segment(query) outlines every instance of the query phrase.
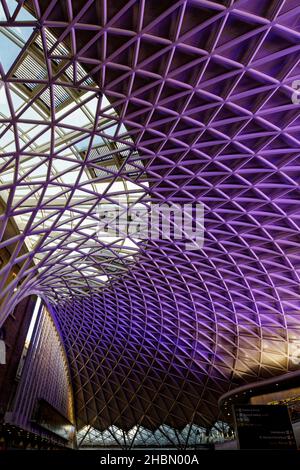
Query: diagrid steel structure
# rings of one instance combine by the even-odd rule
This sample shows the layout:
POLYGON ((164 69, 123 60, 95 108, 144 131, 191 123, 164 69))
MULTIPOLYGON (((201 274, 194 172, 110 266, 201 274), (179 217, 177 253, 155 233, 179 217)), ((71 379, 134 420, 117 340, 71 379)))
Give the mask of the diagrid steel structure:
POLYGON ((299 366, 292 358, 300 340, 299 249, 299 123, 300 109, 294 84, 300 76, 300 7, 294 0, 209 0, 132 0, 0 1, 1 74, 0 155, 1 223, 1 247, 11 250, 10 262, 1 267, 1 323, 21 298, 35 292, 44 298, 58 322, 70 362, 78 427, 92 426, 100 432, 114 425, 127 432, 137 426, 153 430, 163 425, 182 430, 187 425, 211 426, 218 418, 217 398, 235 385, 284 373, 299 366), (132 235, 125 238, 97 237, 98 209, 100 204, 113 204, 120 196, 129 204, 178 204, 202 202, 205 214, 205 240, 202 249, 187 251, 184 240, 136 240, 132 235), (14 224, 18 235, 9 236, 8 224, 14 224))

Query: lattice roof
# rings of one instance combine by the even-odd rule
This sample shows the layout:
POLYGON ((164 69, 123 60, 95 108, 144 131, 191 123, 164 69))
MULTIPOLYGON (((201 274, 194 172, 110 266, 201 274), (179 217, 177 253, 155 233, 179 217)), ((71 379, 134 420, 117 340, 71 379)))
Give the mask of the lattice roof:
MULTIPOLYGON (((34 291, 48 298, 57 315, 71 363, 80 426, 87 424, 102 430, 112 425, 129 430, 138 423, 148 429, 164 424, 181 428, 191 421, 204 426, 217 420, 217 398, 234 384, 281 373, 296 367, 292 360, 293 346, 299 339, 299 105, 292 103, 293 81, 299 77, 300 44, 299 7, 295 1, 125 0, 114 2, 88 0, 72 2, 34 0, 30 2, 2 1, 1 27, 31 28, 11 66, 1 72, 8 112, 1 114, 1 190, 8 209, 1 217, 4 229, 7 220, 14 217, 22 233, 14 239, 4 240, 0 246, 13 245, 12 263, 2 269, 3 283, 15 263, 22 268, 16 279, 6 285, 3 318, 22 296, 34 291), (202 202, 205 207, 205 242, 202 250, 188 251, 181 240, 134 242, 126 249, 94 238, 95 206, 107 199, 115 183, 111 196, 132 194, 142 201, 165 202, 202 202), (85 110, 97 97, 86 123, 72 117, 72 109, 85 110), (116 271, 107 270, 107 249, 119 263, 116 271), (28 241, 29 254, 18 257, 18 250, 28 241), (33 16, 21 18, 23 2, 33 16), (33 175, 43 164, 46 168, 31 181, 33 175), (21 108, 11 97, 18 94, 21 108), (24 117, 26 112, 38 114, 34 117, 24 117), (37 60, 44 56, 44 66, 37 60)), ((9 29, 5 35, 19 34, 9 29)))

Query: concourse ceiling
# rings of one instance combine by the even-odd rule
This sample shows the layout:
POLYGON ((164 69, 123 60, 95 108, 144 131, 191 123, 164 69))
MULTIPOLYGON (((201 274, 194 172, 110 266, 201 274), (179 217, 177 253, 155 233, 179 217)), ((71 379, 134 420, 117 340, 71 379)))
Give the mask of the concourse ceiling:
POLYGON ((18 228, 19 234, 10 238, 3 236, 0 248, 11 246, 12 260, 1 268, 2 322, 16 302, 34 292, 45 298, 57 320, 70 362, 79 429, 87 425, 102 431, 113 425, 128 431, 138 425, 153 430, 163 425, 183 430, 188 423, 210 427, 219 417, 217 399, 234 386, 298 369, 292 356, 300 340, 299 251, 300 106, 294 98, 294 83, 300 76, 300 8, 296 0, 215 1, 199 0, 41 1, 0 0, 0 40, 8 45, 0 54, 1 70, 0 111, 0 195, 7 209, 0 215, 2 236, 10 219, 18 228), (114 239, 97 236, 98 207, 121 197, 129 203, 204 204, 205 237, 203 247, 189 251, 183 239, 114 239), (17 277, 9 276, 18 264, 17 277))

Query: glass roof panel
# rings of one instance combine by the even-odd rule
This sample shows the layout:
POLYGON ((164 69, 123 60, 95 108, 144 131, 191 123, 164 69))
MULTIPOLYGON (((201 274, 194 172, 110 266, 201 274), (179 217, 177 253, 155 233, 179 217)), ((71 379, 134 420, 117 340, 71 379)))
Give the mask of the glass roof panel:
MULTIPOLYGON (((38 266, 47 259, 49 246, 58 246, 54 256, 62 254, 66 267, 72 261, 72 266, 93 283, 102 284, 110 279, 110 274, 121 268, 120 260, 127 257, 128 262, 140 249, 131 237, 122 240, 108 236, 99 237, 96 233, 99 215, 97 207, 102 197, 115 207, 114 198, 126 194, 129 188, 124 177, 123 162, 130 154, 131 142, 125 127, 121 125, 122 139, 126 138, 128 145, 118 142, 117 125, 107 117, 116 118, 116 113, 105 96, 100 94, 91 79, 85 79, 85 85, 94 88, 89 91, 54 85, 50 88, 39 80, 47 80, 47 71, 43 58, 43 44, 39 35, 20 53, 33 29, 32 23, 29 27, 0 28, 1 42, 5 45, 0 52, 0 60, 6 73, 10 70, 10 75, 5 78, 7 85, 0 88, 0 119, 7 120, 11 119, 10 98, 17 120, 16 127, 0 121, 0 149, 2 156, 0 167, 0 190, 3 198, 6 202, 15 177, 18 181, 12 199, 14 218, 20 231, 26 233, 25 242, 29 250, 42 246, 33 259, 38 266), (99 244, 98 258, 91 256, 86 264, 82 262, 82 257, 88 255, 92 248, 88 244, 90 239, 99 244), (87 248, 81 244, 79 256, 75 257, 70 248, 77 245, 77 233, 81 236, 87 248), (10 156, 16 151, 20 148, 17 167, 13 158, 9 163, 10 156), (67 213, 66 204, 79 208, 67 213), (69 238, 69 244, 64 243, 64 234, 69 238), (58 211, 49 214, 51 206, 58 211), (93 133, 96 118, 97 132, 93 133), (109 249, 104 250, 105 243, 109 245, 109 249), (101 106, 98 116, 99 98, 101 106)), ((138 199, 143 192, 141 186, 130 183, 131 200, 138 199)), ((31 15, 22 8, 17 18, 23 21, 33 21, 31 15)), ((45 30, 48 47, 52 47, 56 40, 50 31, 45 30)), ((69 67, 63 78, 64 82, 73 79, 73 73, 69 67)), ((10 14, 14 12, 18 2, 9 1, 10 14)), ((57 53, 63 55, 69 52, 62 43, 57 53)), ((87 74, 79 64, 77 74, 82 78, 87 74)), ((60 59, 52 65, 59 71, 60 59)))
POLYGON ((5 31, 3 27, 0 27, 0 39, 1 43, 0 54, 0 62, 3 67, 5 73, 7 73, 14 62, 15 58, 17 57, 21 50, 21 47, 6 35, 4 32, 5 31))

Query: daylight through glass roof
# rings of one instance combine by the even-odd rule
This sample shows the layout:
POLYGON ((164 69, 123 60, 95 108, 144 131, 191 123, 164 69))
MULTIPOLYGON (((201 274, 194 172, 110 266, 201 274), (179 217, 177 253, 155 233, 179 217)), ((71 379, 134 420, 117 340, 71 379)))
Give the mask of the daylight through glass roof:
MULTIPOLYGON (((71 269, 77 271, 91 287, 105 283, 111 275, 125 269, 139 251, 137 239, 132 235, 124 238, 103 233, 97 235, 98 244, 94 240, 99 217, 99 203, 107 207, 122 204, 122 209, 141 199, 145 193, 143 186, 148 187, 147 183, 137 184, 128 180, 128 175, 138 174, 143 167, 136 152, 132 150, 133 143, 123 124, 118 124, 118 116, 106 98, 80 65, 65 67, 62 59, 58 58, 53 61, 53 68, 59 76, 52 85, 44 50, 52 47, 56 40, 50 30, 46 29, 43 35, 34 32, 34 19, 23 7, 17 16, 22 26, 0 29, 2 45, 0 59, 3 68, 2 73, 10 78, 0 89, 1 114, 0 127, 2 163, 0 179, 1 194, 5 203, 11 205, 13 217, 29 251, 35 250, 33 261, 38 267, 45 259, 52 258, 51 253, 55 248, 56 261, 62 260, 61 268, 63 276, 71 269), (74 80, 79 81, 81 86, 74 87, 74 80), (17 181, 17 185, 12 194, 11 188, 17 181), (129 156, 133 163, 125 163, 129 156), (18 152, 17 165, 14 157, 18 152), (13 115, 16 123, 10 122, 13 115)), ((68 49, 62 44, 55 50, 56 55, 68 54, 68 49)), ((17 2, 9 1, 9 9, 17 8, 17 2)), ((45 261, 41 269, 48 269, 45 261)), ((2 8, 1 19, 6 18, 2 8)))

